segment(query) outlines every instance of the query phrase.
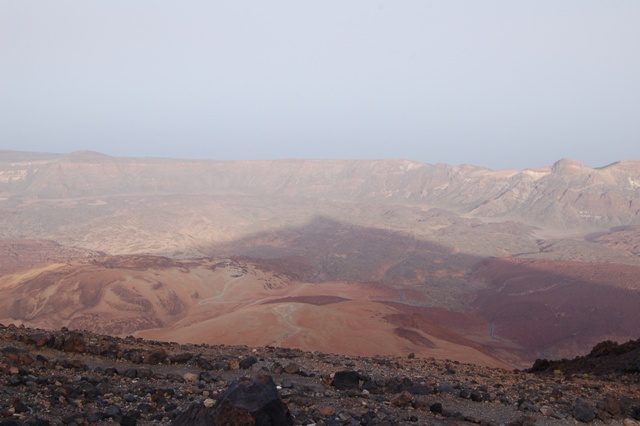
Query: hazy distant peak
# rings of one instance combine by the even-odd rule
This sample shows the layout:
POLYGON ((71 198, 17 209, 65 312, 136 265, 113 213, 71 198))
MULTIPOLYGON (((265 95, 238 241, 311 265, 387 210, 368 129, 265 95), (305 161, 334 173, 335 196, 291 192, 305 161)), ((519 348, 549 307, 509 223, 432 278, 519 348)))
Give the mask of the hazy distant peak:
POLYGON ((552 172, 559 174, 572 174, 579 173, 586 170, 591 169, 586 166, 575 160, 567 158, 563 158, 554 163, 552 167, 552 172))

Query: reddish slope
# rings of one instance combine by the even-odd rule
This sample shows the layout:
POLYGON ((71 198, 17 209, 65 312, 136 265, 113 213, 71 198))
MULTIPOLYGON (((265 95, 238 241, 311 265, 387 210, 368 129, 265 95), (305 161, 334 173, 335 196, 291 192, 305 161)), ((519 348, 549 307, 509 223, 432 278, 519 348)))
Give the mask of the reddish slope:
POLYGON ((47 328, 58 328, 64 326, 116 335, 136 335, 152 339, 196 343, 215 343, 296 347, 308 350, 357 355, 390 355, 405 356, 413 351, 419 357, 445 358, 497 367, 510 367, 481 345, 463 336, 464 330, 448 330, 446 326, 405 320, 407 305, 387 302, 398 300, 398 290, 381 283, 358 283, 339 281, 317 283, 304 283, 273 272, 259 269, 249 261, 203 259, 183 261, 147 256, 106 256, 98 259, 71 261, 65 264, 55 264, 28 272, 0 277, 0 323, 15 323, 47 328))
POLYGON ((534 260, 494 259, 483 263, 473 272, 473 279, 486 285, 486 289, 480 290, 473 306, 475 312, 492 323, 494 337, 520 344, 530 352, 530 358, 543 357, 557 358, 578 353, 605 339, 624 341, 636 336, 640 327, 640 268, 628 265, 534 260))

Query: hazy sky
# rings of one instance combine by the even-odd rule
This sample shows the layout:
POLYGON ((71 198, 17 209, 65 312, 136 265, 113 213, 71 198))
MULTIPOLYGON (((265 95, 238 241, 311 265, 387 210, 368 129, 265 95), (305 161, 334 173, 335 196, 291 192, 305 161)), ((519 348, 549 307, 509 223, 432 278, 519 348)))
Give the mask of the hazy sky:
POLYGON ((171 1, 155 0, 63 1, 0 0, 0 149, 57 152, 91 149, 112 155, 226 159, 323 158, 404 158, 429 163, 470 163, 495 169, 539 167, 568 156, 595 168, 622 159, 640 159, 640 0, 568 0, 312 1, 171 1))

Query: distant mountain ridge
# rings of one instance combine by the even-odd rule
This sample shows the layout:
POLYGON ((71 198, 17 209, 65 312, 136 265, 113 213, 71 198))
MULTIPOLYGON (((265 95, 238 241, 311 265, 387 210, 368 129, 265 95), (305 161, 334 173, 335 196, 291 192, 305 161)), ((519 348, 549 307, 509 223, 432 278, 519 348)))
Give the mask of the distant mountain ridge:
POLYGON ((496 171, 472 165, 452 166, 444 164, 426 164, 405 160, 294 160, 244 161, 187 160, 151 158, 121 158, 85 151, 68 154, 37 154, 0 151, 0 197, 34 197, 40 199, 54 199, 144 193, 240 193, 249 195, 324 198, 333 200, 366 201, 420 204, 442 208, 473 217, 516 220, 531 224, 572 228, 605 227, 640 224, 640 161, 633 160, 617 162, 601 168, 590 168, 570 159, 563 159, 548 167, 521 171, 503 170, 496 171))

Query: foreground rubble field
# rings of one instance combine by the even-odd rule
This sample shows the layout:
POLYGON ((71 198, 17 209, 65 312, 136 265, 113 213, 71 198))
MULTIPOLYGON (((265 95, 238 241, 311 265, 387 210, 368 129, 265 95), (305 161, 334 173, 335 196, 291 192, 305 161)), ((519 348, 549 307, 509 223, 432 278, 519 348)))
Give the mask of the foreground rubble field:
POLYGON ((215 415, 219 424, 366 425, 565 425, 581 422, 594 424, 640 425, 640 374, 633 368, 640 365, 637 352, 610 345, 582 359, 582 364, 538 362, 534 372, 510 371, 431 359, 387 357, 352 357, 272 347, 257 348, 166 343, 132 338, 119 338, 68 330, 52 331, 0 325, 0 425, 54 425, 119 424, 124 425, 213 424, 215 415), (253 408, 244 413, 218 409, 241 383, 265 385, 268 403, 277 405, 279 420, 267 420, 253 408), (589 371, 589 365, 612 365, 608 370, 589 371), (619 369, 612 360, 623 355, 626 368, 619 369), (584 363, 592 355, 604 362, 584 363))

